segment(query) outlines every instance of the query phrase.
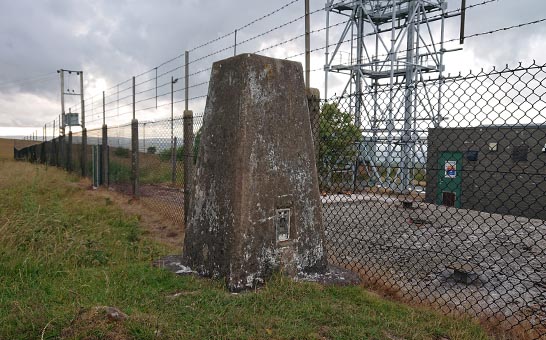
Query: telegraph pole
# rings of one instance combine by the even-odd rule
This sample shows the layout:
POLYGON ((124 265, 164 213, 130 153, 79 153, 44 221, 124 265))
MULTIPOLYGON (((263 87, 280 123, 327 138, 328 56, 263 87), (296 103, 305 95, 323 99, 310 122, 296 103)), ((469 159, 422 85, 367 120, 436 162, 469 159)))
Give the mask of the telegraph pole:
POLYGON ((60 135, 65 136, 65 129, 67 124, 65 104, 65 95, 74 96, 79 96, 81 105, 81 127, 83 131, 85 128, 85 110, 84 99, 83 76, 83 71, 69 70, 64 69, 60 69, 56 72, 58 72, 60 76, 61 88, 61 118, 59 122, 60 135), (71 93, 65 89, 65 75, 66 73, 70 74, 75 73, 80 77, 80 93, 71 93))

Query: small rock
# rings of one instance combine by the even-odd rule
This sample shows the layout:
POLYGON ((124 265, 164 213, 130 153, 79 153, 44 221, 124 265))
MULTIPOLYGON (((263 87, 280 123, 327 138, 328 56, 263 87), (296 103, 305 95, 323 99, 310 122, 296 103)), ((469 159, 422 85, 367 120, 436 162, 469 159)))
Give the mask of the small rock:
POLYGON ((109 320, 114 321, 122 321, 128 318, 128 316, 124 313, 122 312, 118 309, 114 307, 106 307, 106 314, 109 320))

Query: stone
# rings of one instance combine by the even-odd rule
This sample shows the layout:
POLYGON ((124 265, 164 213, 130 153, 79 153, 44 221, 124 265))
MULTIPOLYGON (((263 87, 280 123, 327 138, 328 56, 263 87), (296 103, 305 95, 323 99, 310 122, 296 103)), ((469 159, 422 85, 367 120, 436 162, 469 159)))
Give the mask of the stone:
POLYGON ((104 307, 104 309, 106 313, 107 318, 111 321, 122 321, 128 318, 128 316, 124 313, 118 309, 114 307, 104 307))
POLYGON ((405 209, 411 210, 414 209, 413 202, 414 201, 403 200, 402 203, 402 207, 405 209))
POLYGON ((459 283, 462 283, 467 285, 471 284, 478 278, 478 274, 476 273, 478 266, 468 263, 455 262, 448 265, 447 268, 453 270, 453 274, 452 276, 455 281, 459 283))
POLYGON ((214 63, 212 70, 195 175, 192 185, 183 253, 184 264, 201 275, 225 278, 228 289, 234 291, 253 288, 262 283, 273 273, 279 271, 292 277, 302 273, 323 273, 327 266, 315 156, 302 67, 299 63, 249 54, 245 54, 214 63))

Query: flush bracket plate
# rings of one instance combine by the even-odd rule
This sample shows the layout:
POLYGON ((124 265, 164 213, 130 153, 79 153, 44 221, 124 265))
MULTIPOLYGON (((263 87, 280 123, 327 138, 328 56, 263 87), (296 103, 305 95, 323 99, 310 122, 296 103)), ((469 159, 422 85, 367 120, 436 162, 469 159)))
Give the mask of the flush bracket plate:
POLYGON ((275 218, 276 240, 278 242, 282 242, 290 240, 290 224, 291 210, 286 208, 284 209, 277 209, 275 218))

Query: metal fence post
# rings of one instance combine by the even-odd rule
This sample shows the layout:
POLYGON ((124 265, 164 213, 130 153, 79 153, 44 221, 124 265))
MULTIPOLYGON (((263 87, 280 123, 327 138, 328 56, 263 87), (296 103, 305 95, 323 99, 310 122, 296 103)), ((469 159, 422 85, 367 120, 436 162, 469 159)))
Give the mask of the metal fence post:
POLYGON ((133 77, 132 84, 132 96, 133 118, 131 124, 132 163, 132 180, 133 198, 140 198, 139 177, 139 152, 138 125, 138 121, 136 118, 135 84, 135 77, 133 77))
POLYGON ((102 128, 102 163, 101 172, 102 184, 106 187, 110 186, 109 185, 109 158, 108 135, 108 129, 106 124, 104 124, 102 128))
POLYGON ((187 218, 189 210, 189 205, 191 190, 191 186, 193 174, 193 144, 194 140, 193 131, 193 111, 189 110, 185 110, 183 118, 184 132, 184 200, 184 220, 187 224, 187 218))
POLYGON ((82 131, 81 153, 81 173, 82 177, 86 177, 87 175, 87 132, 86 128, 83 128, 82 131))
POLYGON ((176 179, 176 174, 177 166, 176 168, 177 154, 177 137, 174 137, 173 142, 173 150, 171 153, 171 165, 172 163, 171 178, 172 184, 175 185, 176 179))
POLYGON ((105 108, 106 104, 105 99, 105 90, 102 94, 103 108, 103 115, 102 138, 102 150, 101 175, 102 183, 105 187, 109 187, 109 158, 108 137, 108 130, 105 119, 105 112, 106 112, 105 108))
POLYGON ((138 129, 138 119, 133 119, 131 123, 131 127, 132 157, 132 189, 134 198, 139 198, 140 194, 139 189, 139 152, 138 129))

